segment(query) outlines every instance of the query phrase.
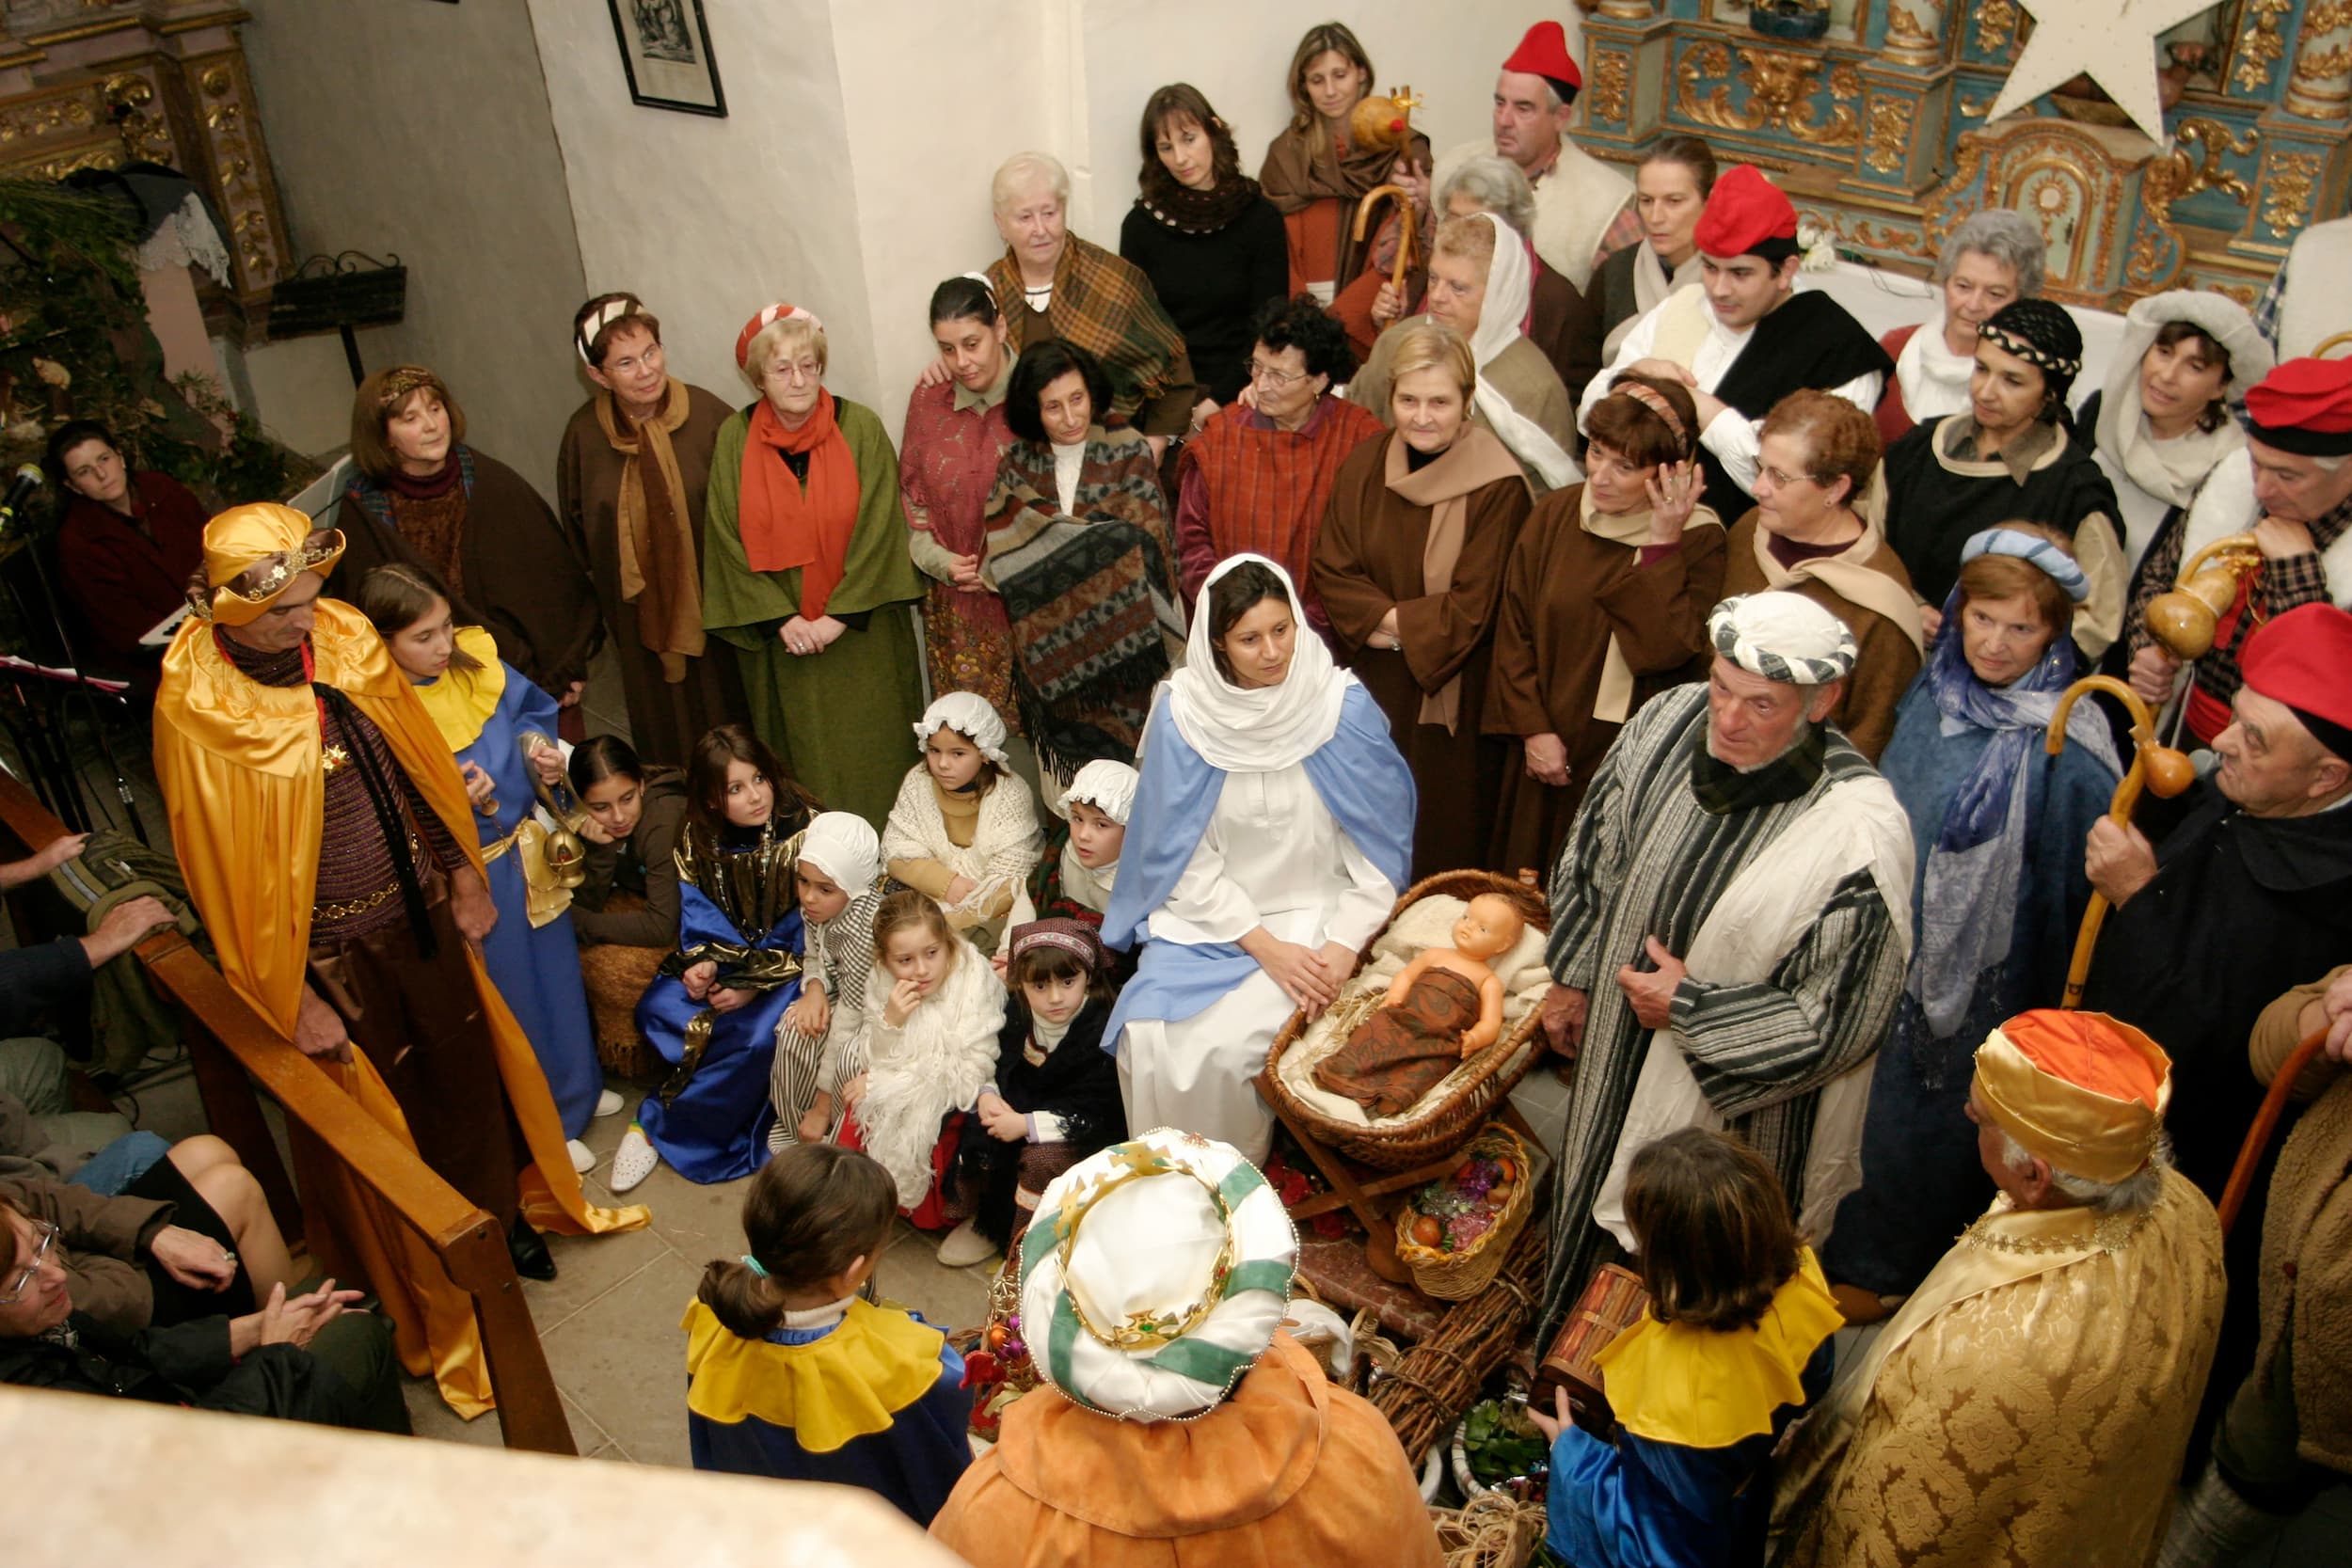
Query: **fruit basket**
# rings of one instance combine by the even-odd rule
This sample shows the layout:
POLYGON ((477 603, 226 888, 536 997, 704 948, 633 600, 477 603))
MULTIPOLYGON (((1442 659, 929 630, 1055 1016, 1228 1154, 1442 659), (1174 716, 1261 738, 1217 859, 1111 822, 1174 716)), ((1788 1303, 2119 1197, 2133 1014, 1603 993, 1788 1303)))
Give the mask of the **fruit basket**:
POLYGON ((1461 1148, 1454 1170, 1413 1191, 1395 1215, 1397 1257, 1410 1268, 1417 1288, 1438 1300, 1460 1301, 1475 1295, 1492 1280, 1526 1222, 1534 1198, 1527 1151, 1520 1138, 1502 1123, 1489 1123, 1461 1148))

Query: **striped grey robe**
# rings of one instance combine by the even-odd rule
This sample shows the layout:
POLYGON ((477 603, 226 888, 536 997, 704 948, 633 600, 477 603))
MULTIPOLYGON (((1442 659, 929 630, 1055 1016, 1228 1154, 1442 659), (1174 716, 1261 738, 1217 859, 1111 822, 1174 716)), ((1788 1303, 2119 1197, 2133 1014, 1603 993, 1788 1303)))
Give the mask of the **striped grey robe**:
MULTIPOLYGON (((1546 1337, 1583 1286, 1606 1238, 1590 1214, 1614 1153, 1650 1039, 1613 976, 1644 955, 1646 935, 1680 957, 1726 887, 1756 854, 1801 821, 1834 783, 1871 767, 1836 730, 1829 732, 1822 773, 1801 799, 1713 816, 1702 809, 1690 783, 1692 763, 1707 743, 1707 688, 1702 682, 1660 694, 1630 719, 1597 768, 1553 876, 1548 964, 1558 984, 1588 992, 1589 1006, 1553 1187, 1552 1241, 1542 1318, 1546 1337)), ((1764 984, 1723 985, 1686 980, 1671 1006, 1672 1023, 1700 1086, 1731 1132, 1754 1146, 1780 1176, 1792 1211, 1798 1209, 1820 1088, 1875 1051, 1901 993, 1907 950, 1875 879, 1866 869, 1846 878, 1764 984)))

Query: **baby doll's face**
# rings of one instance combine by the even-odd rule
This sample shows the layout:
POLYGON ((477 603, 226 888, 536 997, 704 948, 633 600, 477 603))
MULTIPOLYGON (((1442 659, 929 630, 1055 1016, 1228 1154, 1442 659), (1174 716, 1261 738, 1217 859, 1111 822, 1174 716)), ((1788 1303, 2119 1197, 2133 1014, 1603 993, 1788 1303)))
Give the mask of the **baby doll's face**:
POLYGON ((886 941, 883 963, 895 981, 914 981, 919 995, 930 995, 946 976, 954 961, 953 946, 940 939, 928 926, 911 926, 893 931, 886 941))
POLYGON ((829 922, 838 917, 850 902, 850 895, 825 873, 803 860, 796 865, 795 875, 797 898, 805 920, 818 923, 829 922))
POLYGON ((1079 1012, 1087 1000, 1088 976, 1082 972, 1059 977, 1034 977, 1023 981, 1023 991, 1033 1018, 1056 1026, 1064 1025, 1079 1012))
POLYGON ((1525 924, 1514 907, 1506 900, 1493 895, 1482 895, 1471 900, 1453 929, 1455 950, 1482 958, 1490 958, 1505 953, 1518 940, 1525 924))
POLYGON ((774 792, 771 783, 755 764, 737 758, 729 762, 724 788, 724 815, 730 824, 744 828, 757 828, 766 823, 772 814, 774 792))
POLYGON ((1081 864, 1092 870, 1100 870, 1117 863, 1122 851, 1125 828, 1098 807, 1086 802, 1073 802, 1070 807, 1070 840, 1073 852, 1081 864))
POLYGON ((924 761, 933 778, 942 788, 952 791, 967 787, 977 775, 985 759, 983 754, 968 737, 944 724, 924 744, 924 761))

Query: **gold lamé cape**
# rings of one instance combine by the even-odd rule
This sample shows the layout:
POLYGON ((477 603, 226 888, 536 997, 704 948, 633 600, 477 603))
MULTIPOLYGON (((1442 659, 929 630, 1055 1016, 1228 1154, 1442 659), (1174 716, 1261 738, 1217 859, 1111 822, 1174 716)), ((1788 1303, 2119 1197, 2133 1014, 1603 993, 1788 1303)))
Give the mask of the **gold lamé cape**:
MULTIPOLYGON (((307 967, 325 802, 317 699, 308 686, 264 687, 236 669, 215 644, 211 625, 191 617, 167 647, 154 713, 154 763, 179 859, 229 983, 284 1040, 289 1053, 307 967)), ((469 1419, 495 1405, 469 1295, 451 1283, 431 1246, 334 1158, 296 1128, 296 1166, 310 1211, 326 1222, 310 1240, 329 1269, 363 1275, 381 1297, 409 1374, 432 1373, 450 1407, 469 1419)), ((312 636, 315 681, 336 687, 382 732, 396 759, 480 872, 476 828, 452 753, 432 719, 366 619, 347 604, 320 598, 312 636)), ((469 944, 467 956, 491 1033, 502 1083, 532 1162, 520 1174, 522 1212, 538 1228, 570 1235, 636 1228, 649 1220, 644 1207, 599 1208, 586 1203, 545 1077, 532 1048, 469 944)), ((346 1064, 303 1057, 346 1091, 368 1115, 412 1150, 415 1145, 395 1098, 361 1052, 346 1064)))
POLYGON ((1786 1532, 1776 1561, 1828 1568, 1904 1563, 1909 1568, 2137 1568, 2154 1553, 2218 1334, 2224 1291, 2219 1225, 2210 1202, 2178 1171, 2164 1170, 2161 1196, 2146 1210, 2108 1215, 2084 1208, 2018 1212, 2004 1196, 1970 1227, 1862 1355, 1841 1372, 1819 1413, 1798 1429, 1776 1492, 1774 1528, 1786 1532))

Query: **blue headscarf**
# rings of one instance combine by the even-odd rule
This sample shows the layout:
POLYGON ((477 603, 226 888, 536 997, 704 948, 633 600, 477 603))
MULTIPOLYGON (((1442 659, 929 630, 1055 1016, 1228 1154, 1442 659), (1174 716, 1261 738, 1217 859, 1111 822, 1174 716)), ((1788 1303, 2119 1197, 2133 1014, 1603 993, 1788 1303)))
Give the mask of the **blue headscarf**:
MULTIPOLYGON (((1992 731, 1992 738, 1951 799, 1923 867, 1918 941, 1907 987, 1939 1037, 1959 1028, 1982 972, 2004 961, 2010 951, 2028 832, 2026 809, 2032 773, 2059 695, 2075 678, 2075 650, 2062 627, 2033 668, 2006 687, 1986 686, 1967 664, 1959 617, 1965 591, 1956 584, 1945 602, 1942 630, 1921 676, 1941 717, 1940 732, 1948 737, 1973 730, 1992 731)), ((2014 530, 1995 528, 1976 534, 1963 546, 1963 564, 1987 553, 2013 556, 2042 570, 2080 604, 2089 595, 2088 578, 2074 559, 2046 539, 2014 530)), ((2078 703, 2069 715, 2066 736, 2121 773, 2109 728, 2094 706, 2078 703)))

